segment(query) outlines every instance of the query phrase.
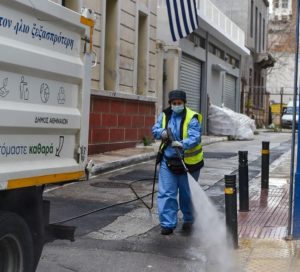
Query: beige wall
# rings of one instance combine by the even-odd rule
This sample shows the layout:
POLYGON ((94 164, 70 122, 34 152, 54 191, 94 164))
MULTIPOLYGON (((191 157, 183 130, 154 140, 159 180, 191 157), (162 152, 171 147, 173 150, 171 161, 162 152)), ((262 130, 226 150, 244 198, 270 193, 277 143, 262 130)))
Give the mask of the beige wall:
MULTIPOLYGON (((157 17, 157 0, 65 0, 66 7, 78 11, 82 7, 93 9, 96 19, 93 38, 94 66, 92 70, 92 89, 89 128, 89 154, 95 154, 107 151, 134 146, 146 139, 152 139, 151 129, 155 121, 156 111, 156 104, 158 96, 162 89, 162 66, 158 72, 157 55, 161 54, 156 45, 157 17)), ((60 5, 63 0, 52 0, 60 5)))
POLYGON ((96 64, 94 63, 95 67, 92 70, 92 88, 94 89, 98 89, 100 84, 100 63, 102 56, 102 50, 100 49, 104 48, 101 45, 102 36, 101 38, 102 30, 101 32, 102 27, 103 15, 102 17, 103 11, 103 1, 86 0, 82 0, 83 4, 83 6, 89 8, 93 10, 96 16, 96 22, 94 30, 93 41, 93 48, 95 53, 97 57, 95 58, 96 64))
POLYGON ((156 84, 157 84, 156 75, 156 34, 157 0, 118 0, 119 16, 117 24, 117 29, 115 41, 116 45, 115 55, 113 59, 116 60, 116 69, 114 77, 116 81, 116 85, 115 90, 105 90, 104 85, 104 78, 105 74, 104 70, 105 40, 106 4, 106 0, 99 1, 91 0, 82 0, 84 6, 93 9, 97 16, 97 18, 94 35, 94 50, 97 56, 96 65, 93 69, 92 74, 92 88, 94 94, 103 94, 103 90, 108 93, 113 92, 117 97, 119 93, 131 95, 137 95, 137 77, 138 35, 138 15, 140 11, 148 17, 148 32, 147 57, 146 55, 147 65, 146 70, 147 78, 146 91, 141 95, 147 97, 157 97, 156 84))

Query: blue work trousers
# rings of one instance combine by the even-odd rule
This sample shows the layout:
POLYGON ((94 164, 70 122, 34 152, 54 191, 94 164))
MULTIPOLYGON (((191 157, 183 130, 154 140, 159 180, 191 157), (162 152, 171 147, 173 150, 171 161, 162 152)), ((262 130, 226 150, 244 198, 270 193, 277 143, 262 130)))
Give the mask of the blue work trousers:
MULTIPOLYGON (((157 204, 158 204, 159 219, 161 227, 173 229, 176 228, 178 217, 178 209, 177 194, 179 190, 179 203, 180 209, 183 215, 183 222, 194 222, 193 210, 191 198, 191 194, 189 186, 187 174, 185 173, 179 175, 172 172, 168 167, 165 158, 160 163, 159 179, 157 204)), ((197 181, 201 170, 197 171, 193 172, 191 174, 197 181)))

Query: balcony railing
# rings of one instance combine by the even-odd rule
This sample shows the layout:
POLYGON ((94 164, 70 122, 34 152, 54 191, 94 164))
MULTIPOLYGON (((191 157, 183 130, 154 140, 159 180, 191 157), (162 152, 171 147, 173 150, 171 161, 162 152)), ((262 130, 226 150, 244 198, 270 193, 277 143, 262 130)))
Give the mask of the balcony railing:
POLYGON ((197 0, 197 8, 198 16, 199 16, 208 22, 216 28, 220 30, 231 40, 238 44, 239 46, 244 47, 245 45, 245 34, 243 30, 239 28, 236 24, 223 13, 209 0, 197 0))
MULTIPOLYGON (((202 26, 204 27, 209 26, 210 30, 218 34, 218 38, 221 38, 225 37, 225 41, 229 46, 234 45, 236 49, 240 49, 239 53, 240 52, 244 53, 249 54, 249 50, 245 46, 245 35, 244 31, 240 28, 229 18, 209 0, 196 0, 197 10, 198 17, 200 18, 200 23, 201 25, 201 20, 206 23, 202 26)), ((168 44, 175 44, 172 40, 171 35, 167 34, 169 32, 169 25, 167 12, 166 1, 164 0, 157 0, 158 8, 158 30, 157 35, 158 39, 165 41, 168 44)))

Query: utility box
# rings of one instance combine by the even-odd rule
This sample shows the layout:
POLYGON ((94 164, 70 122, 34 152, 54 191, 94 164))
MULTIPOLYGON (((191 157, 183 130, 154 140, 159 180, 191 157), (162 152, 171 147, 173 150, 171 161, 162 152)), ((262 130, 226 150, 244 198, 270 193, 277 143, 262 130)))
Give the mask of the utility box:
MULTIPOLYGON (((85 169, 87 162, 89 102, 90 104, 91 56, 89 51, 92 29, 92 21, 71 10, 47 0, 1 0, 0 5, 0 247, 7 244, 4 231, 9 224, 19 225, 14 233, 7 233, 16 237, 29 234, 23 233, 26 225, 30 234, 26 241, 33 240, 32 250, 34 264, 26 264, 14 271, 31 271, 36 266, 42 246, 38 240, 45 240, 47 215, 42 197, 43 185, 76 180, 85 177, 85 169), (30 209, 21 203, 25 203, 35 207, 30 209), (37 222, 31 222, 30 217, 35 217, 37 222)), ((25 258, 27 253, 22 251, 31 251, 23 249, 18 254, 25 258)), ((19 242, 23 246, 21 237, 19 242)), ((11 249, 7 248, 8 254, 11 249)))

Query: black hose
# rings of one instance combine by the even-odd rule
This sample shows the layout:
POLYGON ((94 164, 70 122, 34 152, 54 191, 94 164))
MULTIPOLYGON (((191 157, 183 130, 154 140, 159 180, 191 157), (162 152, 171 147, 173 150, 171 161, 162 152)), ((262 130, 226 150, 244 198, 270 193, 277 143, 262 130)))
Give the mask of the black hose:
POLYGON ((155 167, 153 180, 152 193, 151 204, 150 206, 143 200, 144 196, 142 197, 139 196, 132 186, 135 182, 146 180, 150 180, 148 179, 142 179, 134 181, 128 185, 139 201, 140 200, 145 206, 145 207, 149 209, 150 211, 153 207, 154 203, 154 201, 155 185, 156 181, 157 165, 159 164, 156 164, 155 167))
POLYGON ((95 213, 111 208, 118 206, 124 205, 140 200, 145 206, 147 208, 150 210, 153 208, 154 204, 154 194, 158 191, 155 191, 156 176, 157 170, 157 166, 158 164, 156 162, 155 168, 154 175, 153 179, 140 179, 132 181, 129 185, 129 187, 135 195, 136 199, 114 204, 104 207, 89 211, 80 215, 56 222, 50 224, 60 224, 75 220, 89 215, 95 213), (135 183, 140 181, 144 181, 146 180, 153 180, 152 192, 148 194, 141 196, 139 196, 132 186, 135 183), (151 205, 149 206, 143 199, 149 196, 150 195, 152 195, 151 201, 151 205))

